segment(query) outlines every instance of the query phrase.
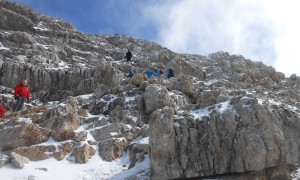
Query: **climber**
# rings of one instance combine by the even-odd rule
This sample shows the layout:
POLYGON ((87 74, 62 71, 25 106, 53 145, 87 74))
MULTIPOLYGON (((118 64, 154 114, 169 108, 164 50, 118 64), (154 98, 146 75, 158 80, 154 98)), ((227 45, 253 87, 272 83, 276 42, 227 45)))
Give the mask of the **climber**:
POLYGON ((167 72, 166 77, 168 78, 175 77, 173 69, 168 69, 167 72))
POLYGON ((164 74, 164 71, 161 69, 156 69, 156 75, 159 76, 162 74, 164 74))
POLYGON ((5 108, 3 106, 2 102, 0 102, 0 117, 2 121, 4 121, 5 113, 5 108))
POLYGON ((151 70, 147 70, 146 72, 143 72, 147 75, 148 79, 149 79, 153 77, 154 76, 152 75, 157 76, 157 74, 155 72, 151 70))
POLYGON ((132 58, 132 53, 129 48, 128 51, 125 56, 127 60, 127 63, 130 63, 132 58))
POLYGON ((13 112, 20 111, 23 106, 23 105, 26 99, 29 104, 30 100, 30 90, 27 83, 27 80, 23 80, 15 87, 14 96, 15 100, 17 100, 18 101, 14 104, 13 108, 13 112))
POLYGON ((132 77, 135 75, 133 71, 131 70, 129 70, 127 77, 131 78, 132 77))

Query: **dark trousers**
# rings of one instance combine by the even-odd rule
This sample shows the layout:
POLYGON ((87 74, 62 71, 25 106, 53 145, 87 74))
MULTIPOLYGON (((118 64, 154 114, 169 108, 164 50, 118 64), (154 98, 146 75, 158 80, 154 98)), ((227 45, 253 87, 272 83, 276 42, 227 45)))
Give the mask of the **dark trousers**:
POLYGON ((27 98, 25 98, 21 96, 17 96, 17 101, 14 105, 13 108, 13 112, 20 111, 21 110, 26 99, 27 98))

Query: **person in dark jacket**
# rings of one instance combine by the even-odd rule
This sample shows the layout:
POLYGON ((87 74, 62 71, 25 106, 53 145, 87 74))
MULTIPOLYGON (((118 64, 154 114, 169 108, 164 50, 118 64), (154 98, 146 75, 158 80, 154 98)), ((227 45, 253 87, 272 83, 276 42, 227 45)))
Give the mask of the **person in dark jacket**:
POLYGON ((168 79, 172 77, 175 77, 173 69, 168 69, 166 76, 168 79))
POLYGON ((130 64, 132 57, 132 53, 129 48, 128 51, 125 56, 128 64, 129 62, 130 64))
POLYGON ((20 111, 22 108, 25 101, 26 99, 29 104, 30 100, 30 90, 27 83, 27 80, 22 80, 22 82, 18 84, 15 88, 14 95, 15 100, 17 100, 13 107, 13 112, 20 111))

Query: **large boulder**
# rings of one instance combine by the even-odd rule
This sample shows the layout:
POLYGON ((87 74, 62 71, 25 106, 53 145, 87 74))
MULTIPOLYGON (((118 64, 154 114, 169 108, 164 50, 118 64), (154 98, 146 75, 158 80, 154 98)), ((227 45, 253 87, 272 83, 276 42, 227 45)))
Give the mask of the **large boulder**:
POLYGON ((91 159, 91 157, 95 155, 96 151, 93 147, 86 144, 85 144, 81 147, 76 147, 73 151, 73 155, 75 158, 75 162, 80 164, 84 164, 88 162, 89 159, 91 159))
POLYGON ((148 114, 150 114, 157 109, 160 109, 166 106, 170 106, 171 104, 171 99, 168 93, 168 90, 164 86, 156 84, 152 84, 148 86, 147 87, 145 91, 144 96, 144 97, 146 112, 148 114))
POLYGON ((45 111, 42 115, 41 119, 39 120, 39 124, 43 124, 48 121, 52 118, 55 117, 60 116, 71 113, 77 113, 78 111, 77 104, 78 106, 78 101, 73 97, 71 96, 67 98, 65 102, 61 103, 57 106, 45 111))
POLYGON ((110 161, 109 162, 114 160, 117 158, 121 157, 126 150, 127 150, 129 142, 124 138, 115 138, 113 139, 108 139, 99 143, 99 154, 103 160, 108 161, 110 161))
POLYGON ((141 74, 137 74, 134 76, 130 78, 129 82, 132 84, 137 85, 135 86, 140 86, 143 82, 148 80, 147 75, 143 73, 141 74))
POLYGON ((20 126, 13 128, 4 129, 0 130, 0 148, 4 151, 13 149, 18 147, 27 146, 38 144, 42 143, 48 140, 51 134, 51 131, 47 129, 31 124, 30 125, 26 125, 20 126))
POLYGON ((207 91, 201 92, 197 99, 197 106, 200 108, 206 107, 211 105, 216 104, 218 96, 220 95, 220 91, 216 90, 211 90, 213 91, 207 91))
POLYGON ((13 167, 21 169, 22 168, 26 165, 24 164, 28 164, 30 162, 28 158, 22 156, 14 152, 11 152, 10 154, 11 162, 13 167))
POLYGON ((70 113, 65 115, 59 116, 57 116, 53 118, 45 120, 39 120, 38 123, 40 126, 45 128, 57 131, 60 131, 72 129, 77 129, 81 124, 81 120, 78 114, 72 113, 70 113))
POLYGON ((125 126, 124 124, 120 123, 114 123, 100 128, 93 131, 91 131, 91 135, 93 136, 96 141, 100 141, 112 138, 120 137, 121 135, 122 130, 125 126))
POLYGON ((14 152, 22 156, 26 157, 31 161, 35 161, 44 160, 50 158, 52 153, 54 153, 56 151, 56 147, 53 145, 49 146, 38 146, 22 147, 14 149, 13 152, 14 152))
POLYGON ((173 89, 175 89, 181 91, 186 94, 186 95, 191 96, 194 94, 195 90, 194 86, 193 77, 188 75, 184 75, 180 78, 178 78, 178 80, 174 82, 174 86, 173 89))

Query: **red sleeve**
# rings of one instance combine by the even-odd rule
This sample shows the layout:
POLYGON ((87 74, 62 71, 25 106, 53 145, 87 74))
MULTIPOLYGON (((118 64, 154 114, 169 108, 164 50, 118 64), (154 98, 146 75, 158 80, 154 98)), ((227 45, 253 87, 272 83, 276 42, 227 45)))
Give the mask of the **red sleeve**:
POLYGON ((27 88, 27 99, 29 102, 30 98, 30 90, 28 86, 27 88))
POLYGON ((15 87, 14 96, 17 96, 19 93, 20 84, 19 84, 15 87))
POLYGON ((0 106, 0 112, 1 118, 4 118, 5 116, 5 110, 2 104, 0 106))

